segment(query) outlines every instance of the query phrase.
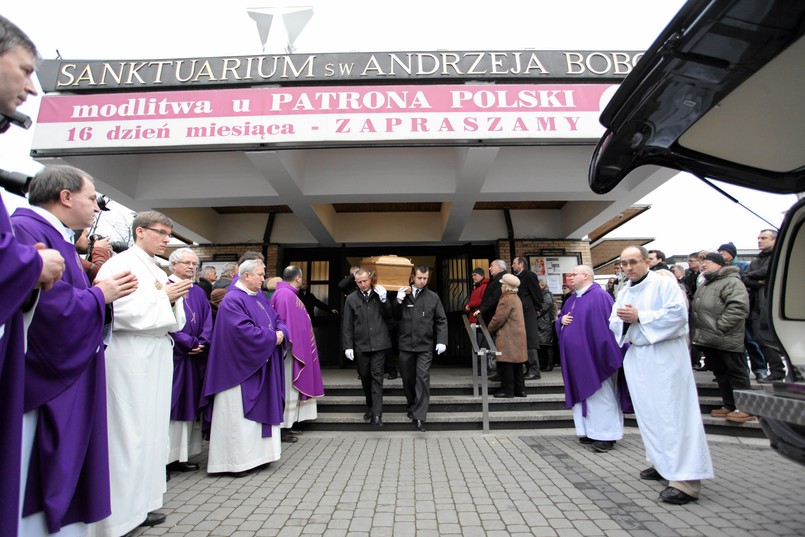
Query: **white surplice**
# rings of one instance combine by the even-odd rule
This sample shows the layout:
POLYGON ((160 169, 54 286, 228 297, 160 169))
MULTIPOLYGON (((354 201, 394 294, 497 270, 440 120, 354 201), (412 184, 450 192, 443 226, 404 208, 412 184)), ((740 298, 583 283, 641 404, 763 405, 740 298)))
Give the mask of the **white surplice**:
POLYGON ((169 451, 167 460, 167 464, 175 462, 187 462, 189 458, 202 452, 202 434, 200 421, 175 421, 171 420, 169 424, 169 451))
POLYGON ((573 417, 577 436, 586 436, 591 439, 605 441, 614 441, 621 440, 623 436, 623 427, 624 419, 620 404, 617 382, 618 372, 603 382, 601 388, 583 402, 574 404, 572 408, 573 417), (586 402, 587 416, 583 416, 583 406, 586 402))
POLYGON ((262 438, 262 424, 248 419, 244 417, 241 386, 238 385, 215 395, 211 425, 207 471, 211 473, 228 472, 238 472, 252 469, 260 465, 278 460, 281 454, 280 426, 271 426, 272 437, 262 438))
POLYGON ((173 368, 172 340, 168 333, 181 330, 186 320, 182 298, 171 305, 165 290, 168 275, 157 266, 155 260, 138 247, 134 247, 113 257, 100 268, 98 280, 128 270, 135 274, 138 280, 138 287, 135 292, 114 302, 114 323, 112 340, 106 351, 107 392, 112 516, 90 526, 90 535, 116 537, 126 533, 143 522, 149 512, 162 507, 166 485, 165 462, 168 456, 168 431, 170 415, 173 368))
POLYGON ((630 343, 623 365, 640 432, 647 452, 647 459, 663 477, 671 481, 687 481, 713 478, 714 474, 703 426, 697 391, 690 363, 686 337, 688 333, 688 314, 686 300, 675 279, 664 277, 650 271, 644 280, 637 285, 624 287, 618 295, 608 324, 619 344, 630 343), (640 322, 632 323, 624 334, 624 323, 616 316, 616 309, 628 304, 636 307, 640 322))
POLYGON ((285 353, 284 369, 285 371, 285 405, 283 417, 283 421, 280 425, 281 428, 291 428, 295 423, 310 420, 315 420, 317 417, 317 402, 316 398, 309 398, 303 401, 299 399, 300 393, 293 385, 293 365, 294 359, 290 351, 285 353))

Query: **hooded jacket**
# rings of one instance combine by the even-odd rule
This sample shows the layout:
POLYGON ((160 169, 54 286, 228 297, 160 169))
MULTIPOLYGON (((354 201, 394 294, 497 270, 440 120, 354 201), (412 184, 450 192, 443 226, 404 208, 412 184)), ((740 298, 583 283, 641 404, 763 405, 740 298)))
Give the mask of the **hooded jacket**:
POLYGON ((744 352, 744 333, 745 321, 749 314, 749 299, 747 291, 740 278, 738 267, 726 266, 714 273, 706 275, 704 284, 697 288, 691 307, 691 321, 693 325, 692 338, 694 344, 734 352, 744 352))

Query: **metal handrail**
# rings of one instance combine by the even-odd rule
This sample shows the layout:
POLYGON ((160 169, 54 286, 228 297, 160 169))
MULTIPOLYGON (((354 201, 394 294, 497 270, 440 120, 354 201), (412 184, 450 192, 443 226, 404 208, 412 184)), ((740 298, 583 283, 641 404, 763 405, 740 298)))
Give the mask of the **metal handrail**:
POLYGON ((476 318, 477 323, 470 323, 468 317, 463 317, 464 324, 473 349, 473 353, 476 358, 472 363, 473 385, 473 396, 478 397, 479 371, 480 369, 480 382, 482 405, 482 419, 483 433, 487 435, 490 431, 489 420, 489 397, 487 367, 488 355, 491 354, 500 355, 501 353, 497 350, 485 324, 482 318, 476 318), (477 341, 476 332, 479 326, 486 341, 487 348, 479 348, 477 341))

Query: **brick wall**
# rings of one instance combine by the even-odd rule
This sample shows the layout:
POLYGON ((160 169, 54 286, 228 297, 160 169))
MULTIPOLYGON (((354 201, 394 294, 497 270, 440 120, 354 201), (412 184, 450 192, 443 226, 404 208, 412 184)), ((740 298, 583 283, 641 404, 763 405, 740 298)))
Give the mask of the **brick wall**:
POLYGON ((538 254, 541 250, 548 249, 554 250, 563 249, 566 255, 579 254, 581 259, 581 264, 590 265, 592 264, 589 241, 565 240, 541 239, 528 239, 526 240, 514 239, 514 246, 515 251, 511 252, 510 244, 509 240, 499 240, 497 246, 499 253, 499 258, 504 260, 509 264, 514 257, 525 256, 528 254, 538 254))
MULTIPOLYGON (((207 261, 213 261, 214 254, 233 254, 238 258, 247 250, 258 251, 262 252, 262 245, 251 243, 242 243, 240 244, 226 244, 220 245, 204 244, 187 247, 196 253, 202 265, 207 261)), ((270 243, 267 247, 266 258, 266 278, 268 278, 279 275, 282 269, 279 265, 279 245, 270 243)), ((166 258, 174 250, 170 248, 166 253, 166 258)))

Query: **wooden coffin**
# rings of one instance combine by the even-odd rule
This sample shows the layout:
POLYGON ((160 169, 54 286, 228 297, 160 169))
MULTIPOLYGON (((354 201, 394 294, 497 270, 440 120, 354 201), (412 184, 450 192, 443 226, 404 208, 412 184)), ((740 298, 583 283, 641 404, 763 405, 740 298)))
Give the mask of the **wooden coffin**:
POLYGON ((360 264, 361 268, 368 270, 371 273, 376 284, 383 286, 389 292, 396 292, 402 287, 408 287, 413 267, 413 263, 409 259, 392 255, 363 258, 360 264))

